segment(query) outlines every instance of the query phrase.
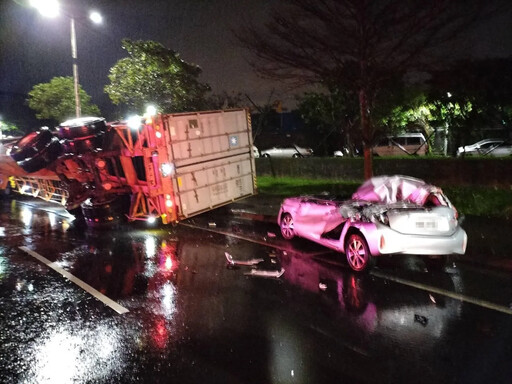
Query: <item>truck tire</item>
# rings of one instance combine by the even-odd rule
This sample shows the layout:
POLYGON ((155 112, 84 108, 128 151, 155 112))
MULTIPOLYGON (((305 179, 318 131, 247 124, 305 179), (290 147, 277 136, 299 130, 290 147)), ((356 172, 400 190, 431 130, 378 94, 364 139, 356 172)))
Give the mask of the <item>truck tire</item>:
POLYGON ((69 120, 61 124, 58 128, 58 137, 61 139, 66 139, 71 140, 77 138, 82 138, 95 135, 99 133, 104 132, 108 129, 105 120, 105 119, 97 117, 83 117, 69 120))
POLYGON ((85 222, 89 227, 99 227, 109 225, 118 224, 121 220, 127 210, 124 197, 110 196, 108 197, 99 199, 92 198, 88 199, 81 204, 82 215, 83 215, 85 222))
POLYGON ((88 136, 71 140, 66 139, 61 141, 63 148, 64 153, 77 154, 83 154, 92 152, 99 148, 102 148, 103 144, 103 132, 92 136, 88 136))
POLYGON ((52 137, 49 143, 43 148, 31 157, 25 159, 16 163, 24 170, 29 173, 32 173, 40 170, 48 166, 60 156, 62 152, 62 147, 59 141, 56 137, 52 137))
POLYGON ((15 143, 11 149, 10 155, 12 159, 18 162, 26 159, 31 158, 36 155, 40 151, 44 149, 49 144, 53 137, 52 132, 47 128, 42 127, 39 131, 32 132, 22 137, 19 141, 15 143))

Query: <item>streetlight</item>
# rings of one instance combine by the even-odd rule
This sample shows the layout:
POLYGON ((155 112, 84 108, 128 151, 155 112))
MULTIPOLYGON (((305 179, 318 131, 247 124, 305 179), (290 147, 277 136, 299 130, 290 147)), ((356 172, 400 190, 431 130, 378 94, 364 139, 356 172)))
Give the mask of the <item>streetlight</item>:
MULTIPOLYGON (((73 15, 69 14, 70 21, 71 43, 71 49, 73 65, 73 79, 74 85, 75 107, 76 116, 77 118, 81 116, 81 107, 79 91, 79 82, 77 58, 76 29, 75 31, 75 19, 73 15)), ((41 15, 47 17, 55 17, 59 15, 60 11, 60 6, 57 0, 30 0, 30 5, 38 10, 41 15)), ((93 11, 89 13, 89 18, 94 24, 102 24, 102 15, 96 11, 93 11)))

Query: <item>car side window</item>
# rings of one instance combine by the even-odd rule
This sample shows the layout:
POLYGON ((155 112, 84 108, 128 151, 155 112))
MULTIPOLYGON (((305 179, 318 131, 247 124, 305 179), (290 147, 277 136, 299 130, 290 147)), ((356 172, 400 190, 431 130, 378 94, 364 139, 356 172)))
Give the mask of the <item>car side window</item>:
POLYGON ((413 145, 418 146, 422 144, 421 141, 420 137, 409 137, 411 138, 407 138, 407 145, 413 145))
POLYGON ((394 142, 398 144, 404 146, 402 145, 407 145, 407 142, 405 137, 396 137, 398 138, 394 138, 394 142))

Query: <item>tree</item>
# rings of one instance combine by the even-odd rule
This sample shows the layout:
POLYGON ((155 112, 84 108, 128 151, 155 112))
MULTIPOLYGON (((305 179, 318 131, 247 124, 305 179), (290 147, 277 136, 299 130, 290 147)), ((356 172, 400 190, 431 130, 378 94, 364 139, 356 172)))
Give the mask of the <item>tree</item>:
POLYGON ((485 0, 439 0, 426 2, 421 0, 301 0, 283 0, 280 9, 274 10, 265 30, 250 24, 241 28, 236 34, 242 44, 256 55, 251 64, 260 75, 271 78, 292 81, 299 84, 318 83, 324 86, 351 89, 358 101, 365 160, 364 175, 367 179, 373 175, 371 147, 375 134, 372 116, 378 94, 382 92, 389 80, 415 68, 423 68, 445 42, 451 41, 479 18, 490 13, 485 0))
MULTIPOLYGON (((48 83, 43 83, 35 85, 28 95, 28 106, 35 111, 37 119, 52 119, 58 122, 62 122, 75 115, 75 104, 74 83, 72 77, 55 77, 48 83)), ((101 112, 97 106, 91 103, 91 97, 79 86, 79 95, 81 103, 81 107, 82 115, 100 116, 101 112)))
POLYGON ((493 135, 500 134, 504 136, 512 137, 512 96, 510 92, 512 85, 512 59, 483 59, 482 60, 460 61, 454 63, 445 69, 434 72, 430 81, 429 101, 438 107, 437 114, 438 124, 442 119, 449 124, 450 135, 456 145, 464 145, 483 138, 485 129, 493 131, 493 135))
POLYGON ((357 122, 357 104, 352 92, 334 89, 329 92, 324 93, 312 92, 307 92, 297 98, 298 103, 297 107, 311 138, 313 143, 320 135, 322 139, 315 148, 315 153, 320 154, 332 154, 336 150, 340 150, 347 149, 351 155, 354 153, 356 143, 360 141, 354 137, 356 134, 354 127, 357 122))
POLYGON ((176 51, 165 48, 162 44, 152 41, 139 41, 123 40, 122 46, 127 52, 129 56, 118 61, 110 70, 109 78, 111 83, 104 88, 114 105, 125 104, 140 111, 144 110, 147 104, 156 104, 161 112, 167 113, 176 112, 200 110, 207 106, 206 94, 210 89, 210 85, 197 81, 202 71, 199 66, 185 62, 176 51))
POLYGON ((10 135, 21 135, 21 130, 16 127, 16 125, 6 121, 1 121, 0 119, 0 138, 10 135))

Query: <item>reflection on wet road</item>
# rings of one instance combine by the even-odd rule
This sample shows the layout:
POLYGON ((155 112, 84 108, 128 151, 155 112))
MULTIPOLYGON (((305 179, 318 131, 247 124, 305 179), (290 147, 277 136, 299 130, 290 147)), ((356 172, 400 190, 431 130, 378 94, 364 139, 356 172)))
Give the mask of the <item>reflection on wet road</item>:
POLYGON ((313 383, 330 382, 385 383, 409 382, 420 383, 509 383, 512 376, 512 316, 505 311, 512 302, 511 277, 504 274, 487 274, 455 265, 442 272, 428 272, 416 259, 384 262, 373 274, 359 275, 352 273, 338 255, 306 242, 282 243, 275 227, 236 220, 217 212, 192 219, 176 227, 147 228, 141 225, 119 227, 112 230, 86 230, 53 212, 42 211, 13 200, 0 200, 0 382, 41 383, 160 383, 178 381, 188 383, 313 383), (121 315, 70 281, 22 251, 19 247, 28 247, 130 311, 121 315), (504 311, 483 307, 464 298, 494 303, 504 311), (405 280, 422 286, 404 285, 405 280))

